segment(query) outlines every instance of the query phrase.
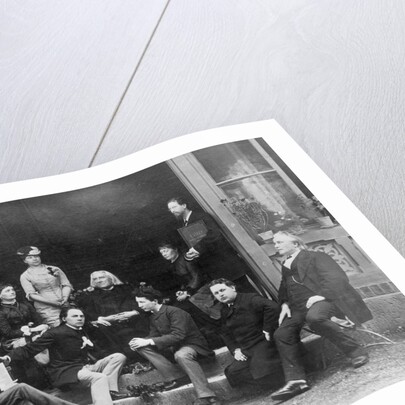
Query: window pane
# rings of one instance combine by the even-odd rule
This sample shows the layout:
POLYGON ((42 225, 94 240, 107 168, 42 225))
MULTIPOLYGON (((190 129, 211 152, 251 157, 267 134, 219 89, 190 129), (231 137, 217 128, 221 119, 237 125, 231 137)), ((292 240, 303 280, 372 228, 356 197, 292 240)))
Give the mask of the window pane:
POLYGON ((196 157, 212 177, 216 183, 242 176, 273 169, 270 165, 256 150, 248 141, 242 141, 224 145, 220 145, 193 152, 196 157))
POLYGON ((220 186, 228 197, 229 208, 233 211, 240 222, 250 234, 260 241, 256 236, 260 234, 269 231, 276 232, 280 230, 288 230, 295 233, 301 233, 303 224, 299 219, 303 213, 300 207, 300 202, 296 195, 276 172, 272 172, 242 179, 220 186))

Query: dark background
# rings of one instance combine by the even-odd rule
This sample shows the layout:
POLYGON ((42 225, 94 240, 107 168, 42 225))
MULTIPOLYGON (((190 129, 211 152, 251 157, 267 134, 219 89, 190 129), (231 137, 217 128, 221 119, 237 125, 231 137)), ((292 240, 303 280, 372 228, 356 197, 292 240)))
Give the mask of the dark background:
POLYGON ((168 263, 162 258, 157 250, 159 242, 168 238, 180 240, 176 229, 181 226, 167 208, 167 200, 178 195, 185 196, 195 209, 199 206, 167 165, 163 163, 129 176, 110 182, 80 190, 0 204, 0 278, 2 282, 13 282, 19 287, 19 276, 27 267, 16 254, 18 248, 26 245, 37 246, 42 252, 41 257, 43 263, 60 267, 67 275, 76 290, 89 286, 89 273, 102 269, 110 271, 126 282, 135 283, 142 281, 152 282, 158 289, 170 282, 171 275, 167 273, 168 263))

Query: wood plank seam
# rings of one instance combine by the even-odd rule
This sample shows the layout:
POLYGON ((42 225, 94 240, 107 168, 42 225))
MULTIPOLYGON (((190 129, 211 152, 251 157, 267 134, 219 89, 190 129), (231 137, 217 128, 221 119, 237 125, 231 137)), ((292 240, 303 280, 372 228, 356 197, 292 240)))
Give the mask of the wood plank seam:
POLYGON ((168 0, 157 22, 155 27, 152 32, 150 37, 146 44, 144 49, 139 59, 129 80, 127 85, 124 90, 110 119, 97 147, 93 156, 90 161, 88 167, 92 166, 103 143, 108 133, 110 128, 121 105, 127 93, 138 70, 149 47, 162 20, 169 5, 172 0, 168 0))

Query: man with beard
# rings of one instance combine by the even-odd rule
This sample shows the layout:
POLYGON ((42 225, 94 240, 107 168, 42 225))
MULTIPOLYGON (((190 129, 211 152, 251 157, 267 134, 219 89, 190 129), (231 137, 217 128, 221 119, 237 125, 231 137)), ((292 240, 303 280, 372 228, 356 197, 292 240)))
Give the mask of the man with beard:
POLYGON ((203 271, 207 273, 211 279, 221 278, 225 278, 234 282, 239 291, 248 292, 254 292, 254 289, 247 279, 246 274, 249 270, 247 266, 228 242, 223 235, 219 227, 214 220, 208 213, 200 211, 191 211, 189 204, 183 197, 173 197, 168 202, 168 209, 178 220, 184 227, 199 223, 206 234, 185 253, 185 259, 189 261, 195 261, 199 264, 203 271))

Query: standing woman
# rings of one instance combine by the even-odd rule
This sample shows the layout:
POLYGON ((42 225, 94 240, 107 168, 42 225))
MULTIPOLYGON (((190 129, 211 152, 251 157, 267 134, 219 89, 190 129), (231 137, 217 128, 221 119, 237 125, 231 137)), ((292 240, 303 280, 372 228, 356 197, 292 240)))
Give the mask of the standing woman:
POLYGON ((40 256, 41 252, 37 247, 31 246, 28 246, 18 249, 17 253, 29 267, 20 277, 20 281, 28 300, 33 302, 35 308, 45 323, 54 328, 60 324, 59 315, 62 307, 68 301, 72 287, 68 279, 63 271, 57 267, 42 264, 40 256))

